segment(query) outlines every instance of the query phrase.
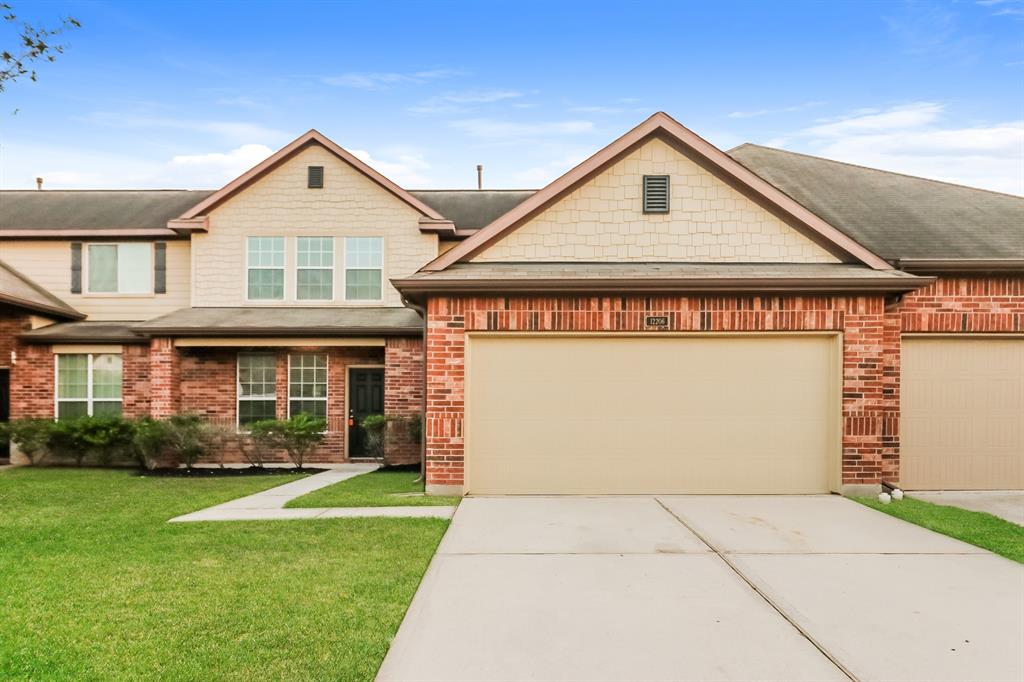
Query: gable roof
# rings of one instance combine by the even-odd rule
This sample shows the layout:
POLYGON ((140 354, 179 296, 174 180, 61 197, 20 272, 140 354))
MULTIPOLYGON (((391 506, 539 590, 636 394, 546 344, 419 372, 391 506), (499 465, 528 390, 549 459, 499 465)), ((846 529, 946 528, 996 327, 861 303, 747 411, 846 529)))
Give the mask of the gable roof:
POLYGON ((813 212, 883 257, 894 260, 955 259, 1024 259, 1024 197, 1005 194, 864 167, 748 143, 731 150, 730 155, 813 212))
POLYGON ((423 271, 442 270, 456 262, 470 259, 521 225, 529 219, 652 137, 658 137, 705 165, 710 166, 709 170, 768 209, 774 212, 828 250, 849 260, 858 261, 875 269, 891 269, 887 262, 822 219, 716 147, 686 128, 663 112, 657 112, 642 123, 548 185, 468 239, 423 267, 423 271))
POLYGON ((193 220, 206 214, 213 209, 309 146, 314 145, 321 146, 417 211, 425 218, 433 221, 446 222, 445 218, 434 209, 402 188, 338 145, 316 130, 311 129, 245 173, 182 213, 177 219, 183 221, 193 220))
POLYGON ((174 233, 167 228, 167 222, 212 194, 212 190, 2 190, 0 195, 0 237, 78 237, 111 235, 124 236, 151 236, 174 237, 174 233))
POLYGON ((32 311, 67 319, 82 319, 86 316, 81 313, 39 285, 4 262, 0 260, 0 302, 32 311))

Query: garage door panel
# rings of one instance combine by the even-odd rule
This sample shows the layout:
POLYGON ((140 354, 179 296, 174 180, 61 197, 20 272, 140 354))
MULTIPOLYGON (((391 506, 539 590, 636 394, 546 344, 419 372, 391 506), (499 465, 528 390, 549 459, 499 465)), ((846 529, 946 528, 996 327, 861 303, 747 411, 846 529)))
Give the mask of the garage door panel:
POLYGON ((909 337, 903 339, 901 395, 902 399, 901 484, 909 489, 1024 489, 1024 338, 909 337))
POLYGON ((816 493, 828 490, 828 457, 835 455, 836 398, 834 339, 827 337, 610 337, 478 336, 471 336, 467 368, 467 468, 470 493, 756 493, 763 492, 816 493))

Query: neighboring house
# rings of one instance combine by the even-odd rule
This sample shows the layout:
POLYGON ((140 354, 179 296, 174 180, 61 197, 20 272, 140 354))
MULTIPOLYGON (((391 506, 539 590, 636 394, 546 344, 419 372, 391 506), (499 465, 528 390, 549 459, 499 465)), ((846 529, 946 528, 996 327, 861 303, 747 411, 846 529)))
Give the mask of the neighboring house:
MULTIPOLYGON (((410 416, 425 410, 427 485, 433 493, 803 493, 874 490, 883 479, 911 488, 1024 488, 1024 199, 749 145, 724 153, 660 112, 548 186, 536 191, 406 191, 313 131, 217 192, 0 192, 0 367, 9 366, 13 417, 112 413, 161 416, 188 411, 243 429, 250 420, 305 411, 328 418, 329 436, 316 458, 336 462, 364 455, 359 420, 369 413, 410 416)), ((386 453, 388 462, 418 461, 419 445, 406 438, 386 453)))

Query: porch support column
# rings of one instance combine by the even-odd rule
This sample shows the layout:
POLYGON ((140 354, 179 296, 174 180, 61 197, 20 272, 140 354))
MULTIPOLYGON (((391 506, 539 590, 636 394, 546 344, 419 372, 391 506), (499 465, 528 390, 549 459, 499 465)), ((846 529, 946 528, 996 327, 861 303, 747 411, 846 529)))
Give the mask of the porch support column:
POLYGON ((180 409, 180 358, 171 338, 152 338, 150 348, 150 411, 153 418, 166 418, 178 413, 180 409))
MULTIPOLYGON (((423 404, 423 339, 418 337, 387 337, 385 344, 384 408, 386 417, 407 420, 419 416, 422 420, 423 404)), ((408 421, 403 424, 396 420, 389 425, 390 432, 384 454, 385 462, 390 465, 403 464, 414 464, 420 461, 420 440, 408 427, 408 421)))

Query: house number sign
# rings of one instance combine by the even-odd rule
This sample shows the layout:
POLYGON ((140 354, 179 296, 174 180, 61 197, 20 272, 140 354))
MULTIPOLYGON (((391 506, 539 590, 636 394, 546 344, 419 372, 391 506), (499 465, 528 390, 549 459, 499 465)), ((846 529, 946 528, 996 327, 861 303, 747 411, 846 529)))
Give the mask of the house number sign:
POLYGON ((669 324, 669 320, 668 316, 646 316, 645 321, 645 325, 649 327, 667 327, 669 324))

